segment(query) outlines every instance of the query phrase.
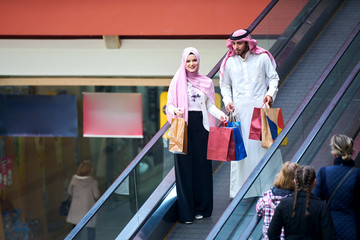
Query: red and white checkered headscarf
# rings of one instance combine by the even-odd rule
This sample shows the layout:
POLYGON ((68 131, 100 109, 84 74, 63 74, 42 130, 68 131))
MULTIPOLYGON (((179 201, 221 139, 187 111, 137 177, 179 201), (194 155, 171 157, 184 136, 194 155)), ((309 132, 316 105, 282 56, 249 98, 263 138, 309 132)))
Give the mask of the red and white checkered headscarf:
POLYGON ((232 45, 232 41, 244 41, 248 42, 249 50, 251 53, 258 54, 266 53, 269 57, 274 67, 275 68, 276 68, 276 64, 274 59, 270 52, 262 48, 257 46, 257 42, 256 40, 251 38, 250 33, 247 29, 240 29, 231 34, 229 38, 226 42, 226 45, 229 50, 221 64, 219 72, 220 78, 222 77, 226 62, 228 58, 233 56, 236 55, 236 54, 233 49, 232 45))

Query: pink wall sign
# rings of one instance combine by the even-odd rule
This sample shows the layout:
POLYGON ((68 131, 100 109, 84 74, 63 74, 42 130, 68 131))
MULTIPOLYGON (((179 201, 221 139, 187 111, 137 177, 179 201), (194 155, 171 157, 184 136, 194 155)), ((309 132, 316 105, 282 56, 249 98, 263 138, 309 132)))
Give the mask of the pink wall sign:
POLYGON ((106 137, 139 138, 143 138, 142 107, 142 95, 139 93, 83 93, 83 135, 86 137, 106 137))

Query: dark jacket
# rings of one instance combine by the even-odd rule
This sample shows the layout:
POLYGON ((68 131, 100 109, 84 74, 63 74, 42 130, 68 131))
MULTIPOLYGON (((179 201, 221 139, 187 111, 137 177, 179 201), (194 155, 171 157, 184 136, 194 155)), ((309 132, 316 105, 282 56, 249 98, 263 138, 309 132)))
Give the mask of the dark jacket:
POLYGON ((325 202, 312 194, 311 197, 308 210, 310 214, 307 218, 305 215, 306 195, 306 191, 299 191, 295 211, 295 217, 292 218, 294 195, 290 195, 282 200, 277 207, 269 227, 268 234, 269 239, 280 239, 281 228, 284 227, 285 231, 285 239, 299 239, 303 240, 312 239, 317 240, 324 239, 329 240, 336 239, 336 234, 329 210, 328 209, 325 202))
MULTIPOLYGON (((332 200, 329 206, 337 234, 337 239, 344 239, 351 240, 360 239, 360 169, 355 169, 337 191, 332 200)), ((315 187, 313 193, 322 199, 327 201, 338 184, 348 171, 355 166, 355 162, 351 160, 345 161, 340 158, 335 158, 333 167, 331 166, 320 168, 317 174, 317 182, 315 187)))

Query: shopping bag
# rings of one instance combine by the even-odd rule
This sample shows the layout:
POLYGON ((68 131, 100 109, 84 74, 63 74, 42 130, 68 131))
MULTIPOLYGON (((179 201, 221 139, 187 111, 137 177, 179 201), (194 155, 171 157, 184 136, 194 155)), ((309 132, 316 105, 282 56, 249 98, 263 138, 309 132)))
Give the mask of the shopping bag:
POLYGON ((257 140, 261 141, 261 131, 262 133, 261 126, 261 108, 254 107, 253 113, 251 121, 249 135, 249 139, 257 140))
MULTIPOLYGON (((273 142, 284 127, 283 115, 282 114, 281 108, 262 108, 261 111, 261 135, 262 147, 267 148, 271 146, 273 142)), ((288 141, 287 136, 280 145, 287 145, 288 141)))
POLYGON ((207 159, 211 160, 226 161, 232 161, 236 159, 235 152, 234 130, 235 129, 226 127, 220 126, 216 127, 210 127, 208 141, 207 155, 207 159))
POLYGON ((228 126, 234 128, 234 134, 235 152, 235 160, 238 161, 243 159, 247 157, 247 155, 244 143, 242 136, 241 129, 241 125, 240 121, 236 121, 236 120, 233 122, 228 122, 228 126))
POLYGON ((172 118, 171 125, 169 133, 169 151, 173 153, 182 154, 187 154, 187 126, 186 122, 184 118, 172 118))

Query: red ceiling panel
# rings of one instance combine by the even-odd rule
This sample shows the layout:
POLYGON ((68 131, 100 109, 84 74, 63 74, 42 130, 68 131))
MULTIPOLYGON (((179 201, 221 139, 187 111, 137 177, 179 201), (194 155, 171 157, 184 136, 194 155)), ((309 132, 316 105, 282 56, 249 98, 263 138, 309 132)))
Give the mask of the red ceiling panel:
POLYGON ((0 35, 11 36, 98 36, 105 35, 138 36, 226 36, 235 30, 241 28, 247 28, 271 1, 267 0, 241 0, 237 1, 223 0, 201 0, 197 1, 191 0, 107 0, 63 0, 59 1, 43 0, 0 0, 0 35))

